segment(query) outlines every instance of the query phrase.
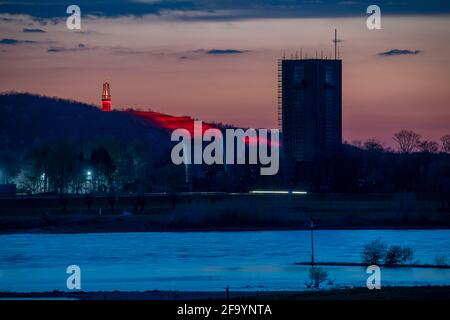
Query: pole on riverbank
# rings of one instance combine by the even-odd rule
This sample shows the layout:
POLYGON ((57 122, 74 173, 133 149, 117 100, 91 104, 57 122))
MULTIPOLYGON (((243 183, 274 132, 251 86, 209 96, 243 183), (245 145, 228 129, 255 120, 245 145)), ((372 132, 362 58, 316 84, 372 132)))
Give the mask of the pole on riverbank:
POLYGON ((314 226, 315 226, 313 221, 311 218, 309 224, 310 228, 311 246, 311 265, 314 266, 314 226))

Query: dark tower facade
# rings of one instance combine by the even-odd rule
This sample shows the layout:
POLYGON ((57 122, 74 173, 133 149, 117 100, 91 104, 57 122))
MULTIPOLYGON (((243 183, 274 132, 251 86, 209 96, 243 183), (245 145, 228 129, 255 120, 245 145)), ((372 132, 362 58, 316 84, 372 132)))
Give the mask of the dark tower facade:
POLYGON ((336 59, 281 59, 279 69, 280 109, 279 113, 282 132, 285 155, 288 159, 298 162, 315 162, 321 157, 338 149, 342 142, 342 60, 336 59))
POLYGON ((102 111, 106 112, 110 112, 111 110, 111 102, 110 87, 108 82, 106 82, 103 84, 102 97, 102 111))

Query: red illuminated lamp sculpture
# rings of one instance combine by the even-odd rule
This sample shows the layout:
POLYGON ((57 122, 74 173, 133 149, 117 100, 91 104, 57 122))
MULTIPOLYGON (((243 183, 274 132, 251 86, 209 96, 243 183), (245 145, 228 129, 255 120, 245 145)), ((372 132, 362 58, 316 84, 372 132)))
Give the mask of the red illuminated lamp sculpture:
POLYGON ((102 111, 105 112, 110 112, 111 110, 111 102, 110 87, 108 82, 105 82, 103 85, 102 98, 102 111))

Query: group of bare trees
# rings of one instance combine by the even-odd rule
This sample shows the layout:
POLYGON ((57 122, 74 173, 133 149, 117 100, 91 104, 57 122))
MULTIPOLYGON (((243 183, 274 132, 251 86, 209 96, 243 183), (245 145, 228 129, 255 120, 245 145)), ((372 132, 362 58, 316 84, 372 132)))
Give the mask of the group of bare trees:
POLYGON ((447 153, 450 153, 450 134, 445 135, 441 137, 441 147, 438 142, 430 140, 422 140, 421 135, 413 131, 409 130, 402 130, 395 134, 394 135, 394 140, 397 142, 400 153, 411 153, 415 151, 430 153, 437 153, 440 151, 447 153))
MULTIPOLYGON (((421 135, 411 130, 402 130, 394 134, 393 139, 397 144, 397 151, 401 153, 408 154, 415 152, 432 153, 440 153, 438 152, 450 153, 450 134, 447 134, 441 137, 440 143, 431 140, 423 139, 421 135)), ((359 142, 355 142, 354 144, 366 150, 373 151, 387 151, 391 152, 396 151, 384 147, 382 143, 376 138, 370 138, 363 143, 359 142)))
POLYGON ((409 130, 402 130, 394 134, 393 138, 396 143, 393 147, 385 146, 378 140, 373 138, 362 142, 357 141, 350 144, 344 144, 340 153, 331 160, 334 166, 325 176, 331 181, 331 190, 337 192, 409 192, 445 194, 447 196, 450 189, 450 134, 442 136, 439 142, 422 138, 420 134, 409 130))

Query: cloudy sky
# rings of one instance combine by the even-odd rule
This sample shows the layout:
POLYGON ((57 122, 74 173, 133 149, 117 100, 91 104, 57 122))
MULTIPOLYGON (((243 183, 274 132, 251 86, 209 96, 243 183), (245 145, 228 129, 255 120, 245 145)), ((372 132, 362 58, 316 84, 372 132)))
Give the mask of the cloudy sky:
POLYGON ((415 130, 427 138, 436 139, 450 131, 450 1, 378 1, 382 14, 382 30, 368 30, 366 25, 368 1, 296 0, 168 0, 76 0, 70 3, 79 5, 82 13, 81 31, 71 31, 66 28, 67 2, 54 0, 38 1, 0 1, 0 91, 26 91, 99 104, 102 82, 108 80, 111 84, 113 107, 150 109, 176 115, 189 115, 208 121, 217 121, 252 127, 276 128, 276 102, 277 60, 285 50, 287 56, 301 50, 311 56, 330 55, 334 27, 339 29, 339 45, 343 60, 343 111, 344 139, 351 141, 376 137, 392 146, 392 134, 402 128, 415 130))

